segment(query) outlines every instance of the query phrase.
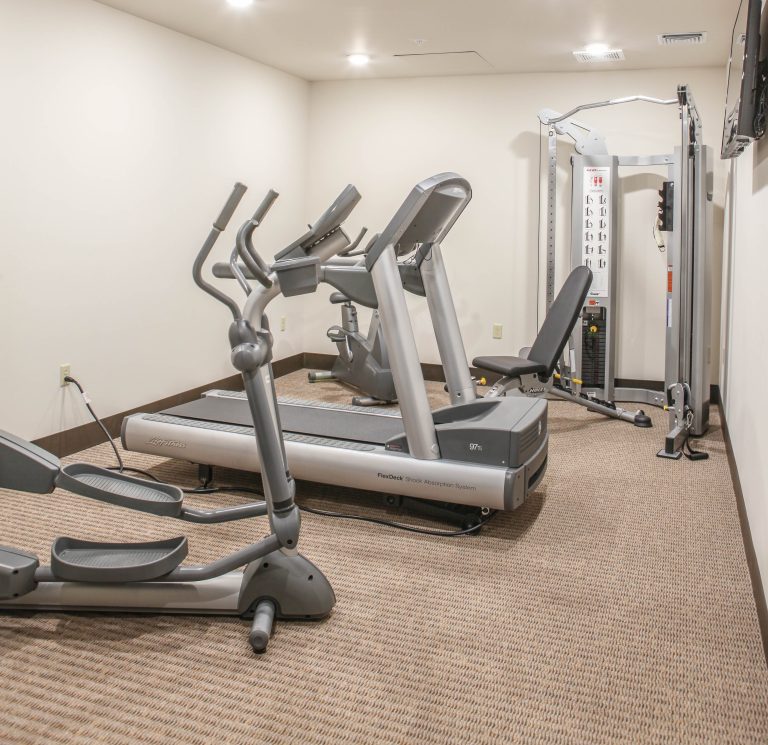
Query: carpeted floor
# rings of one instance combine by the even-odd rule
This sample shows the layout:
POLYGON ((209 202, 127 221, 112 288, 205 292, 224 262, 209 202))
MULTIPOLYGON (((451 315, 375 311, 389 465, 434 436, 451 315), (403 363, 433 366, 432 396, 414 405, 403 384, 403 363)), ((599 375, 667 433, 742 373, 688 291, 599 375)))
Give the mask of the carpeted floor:
MULTIPOLYGON (((499 515, 478 537, 450 539, 420 536, 358 522, 304 515, 301 548, 332 580, 339 604, 327 622, 279 624, 266 656, 252 656, 247 641, 247 623, 237 619, 76 615, 0 615, 0 743, 302 743, 388 743, 433 745, 503 743, 768 743, 768 677, 719 422, 699 446, 712 454, 709 462, 663 461, 654 457, 663 438, 664 415, 653 410, 654 429, 642 431, 562 402, 550 406, 550 467, 541 490, 515 513, 499 515)), ((50 539, 61 534, 105 540, 148 540, 188 533, 191 562, 211 560, 264 534, 262 520, 207 527, 176 523, 94 503, 60 492, 44 497, 1 492, 2 541, 47 555, 50 539)), ((193 484, 197 470, 187 464, 128 454, 127 461, 171 480, 193 484)), ((348 400, 332 383, 308 387, 301 372, 278 381, 283 392, 333 400, 348 400)), ((369 499, 363 507, 348 495, 326 498, 303 486, 311 504, 394 517, 369 499)), ((101 465, 113 462, 107 445, 80 454, 101 465)), ((238 503, 242 498, 231 495, 189 499, 200 505, 238 503)), ((221 471, 219 481, 242 480, 243 475, 221 471)), ((442 399, 441 385, 432 385, 433 403, 442 399)))

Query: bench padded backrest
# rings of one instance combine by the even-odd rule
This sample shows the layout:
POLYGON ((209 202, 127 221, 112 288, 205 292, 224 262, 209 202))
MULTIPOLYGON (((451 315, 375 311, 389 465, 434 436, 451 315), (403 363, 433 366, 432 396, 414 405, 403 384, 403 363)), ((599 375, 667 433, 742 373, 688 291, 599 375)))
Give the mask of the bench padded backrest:
POLYGON ((546 366, 546 373, 540 377, 547 380, 553 373, 560 357, 582 309, 592 281, 592 272, 587 266, 580 266, 573 270, 566 280, 554 301, 530 350, 528 359, 546 366))

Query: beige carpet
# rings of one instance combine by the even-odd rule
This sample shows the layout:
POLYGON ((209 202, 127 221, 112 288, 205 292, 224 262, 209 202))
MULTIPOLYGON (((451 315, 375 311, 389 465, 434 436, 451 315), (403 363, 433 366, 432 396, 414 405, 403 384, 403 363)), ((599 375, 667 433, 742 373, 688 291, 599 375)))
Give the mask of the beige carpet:
MULTIPOLYGON (((662 413, 653 411, 654 430, 639 430, 558 401, 550 407, 550 467, 541 490, 518 512, 500 515, 480 536, 456 539, 426 537, 361 523, 304 515, 301 548, 331 578, 339 600, 333 615, 324 623, 280 624, 265 657, 249 653, 246 621, 186 617, 0 616, 0 743, 15 743, 424 743, 429 745, 504 743, 768 743, 768 678, 723 443, 717 421, 701 446, 712 455, 707 463, 669 462, 655 458, 664 430, 662 413)), ((192 561, 208 561, 264 534, 262 520, 208 527, 190 526, 96 504, 61 492, 46 497, 1 492, 2 541, 47 555, 49 541, 57 534, 115 540, 147 540, 188 533, 192 561)), ((193 484, 196 470, 192 466, 129 454, 130 464, 154 468, 157 475, 193 484)), ((283 390, 334 399, 332 384, 319 384, 305 391, 302 372, 280 381, 283 390)), ((347 496, 312 503, 389 515, 370 501, 362 508, 347 496)), ((112 463, 104 445, 81 455, 100 464, 112 463)), ((198 504, 231 504, 240 500, 232 495, 190 500, 198 504)), ((222 471, 221 481, 238 476, 222 471)))

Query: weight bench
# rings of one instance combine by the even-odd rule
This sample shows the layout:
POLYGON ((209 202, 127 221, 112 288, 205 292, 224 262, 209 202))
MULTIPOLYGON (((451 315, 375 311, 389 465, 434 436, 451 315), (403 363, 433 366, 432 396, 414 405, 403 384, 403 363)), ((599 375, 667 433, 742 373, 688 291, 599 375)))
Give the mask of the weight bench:
POLYGON ((584 265, 572 271, 552 304, 539 332, 526 357, 514 356, 481 356, 473 359, 473 365, 482 370, 503 376, 487 393, 487 397, 501 396, 511 389, 520 389, 527 393, 543 392, 549 384, 584 305, 592 280, 592 271, 584 265))
POLYGON ((474 358, 473 363, 476 367, 502 376, 487 393, 486 397, 502 397, 510 390, 519 390, 526 395, 538 395, 549 393, 561 399, 575 403, 597 413, 630 422, 636 426, 645 428, 653 426, 651 420, 642 410, 632 412, 582 392, 575 392, 570 389, 571 382, 581 386, 581 381, 564 379, 556 372, 556 368, 583 308, 592 280, 592 271, 584 265, 572 271, 552 304, 540 330, 526 357, 518 356, 486 356, 474 358))

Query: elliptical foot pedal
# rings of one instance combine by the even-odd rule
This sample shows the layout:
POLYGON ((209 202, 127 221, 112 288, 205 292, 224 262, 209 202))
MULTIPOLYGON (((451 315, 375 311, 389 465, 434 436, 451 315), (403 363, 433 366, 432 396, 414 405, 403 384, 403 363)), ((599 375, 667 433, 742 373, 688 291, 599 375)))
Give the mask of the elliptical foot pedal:
POLYGON ((101 582, 118 583, 140 582, 159 578, 176 569, 186 558, 188 551, 187 537, 183 537, 143 543, 101 543, 62 537, 57 538, 51 546, 51 570, 57 579, 64 581, 97 583, 101 582))
POLYGON ((177 517, 181 515, 184 495, 180 488, 135 477, 86 464, 78 463, 63 466, 56 480, 57 485, 79 495, 118 506, 162 516, 177 517))

